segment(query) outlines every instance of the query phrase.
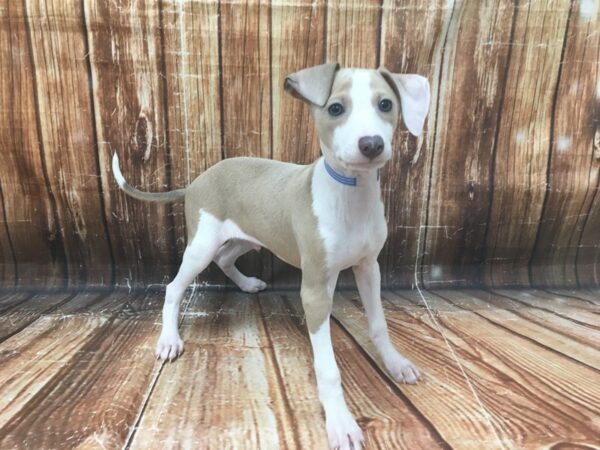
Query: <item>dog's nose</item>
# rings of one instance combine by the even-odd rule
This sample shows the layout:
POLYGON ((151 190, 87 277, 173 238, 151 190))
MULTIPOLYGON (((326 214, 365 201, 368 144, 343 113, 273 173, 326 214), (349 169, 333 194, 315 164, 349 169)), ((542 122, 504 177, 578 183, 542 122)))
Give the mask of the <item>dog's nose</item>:
POLYGON ((382 153, 384 148, 384 142, 381 136, 377 135, 375 136, 365 136, 360 138, 358 142, 358 146, 362 154, 369 158, 369 159, 373 159, 382 153))

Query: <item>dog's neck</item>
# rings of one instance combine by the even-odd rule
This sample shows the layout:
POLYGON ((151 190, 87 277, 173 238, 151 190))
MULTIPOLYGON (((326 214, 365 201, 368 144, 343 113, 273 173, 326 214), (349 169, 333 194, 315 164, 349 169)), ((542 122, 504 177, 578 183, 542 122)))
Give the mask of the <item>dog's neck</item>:
POLYGON ((326 197, 331 197, 335 203, 348 204, 353 204, 356 202, 369 202, 380 198, 381 194, 379 177, 377 169, 359 172, 350 173, 338 165, 327 160, 327 162, 324 156, 315 162, 315 175, 319 181, 320 190, 319 195, 326 197), (332 171, 335 171, 336 175, 332 175, 332 171))
POLYGON ((340 185, 362 190, 366 189, 371 190, 375 187, 379 188, 379 177, 380 179, 379 169, 375 169, 357 172, 350 172, 334 162, 329 160, 323 156, 322 159, 323 163, 323 167, 331 179, 340 185))

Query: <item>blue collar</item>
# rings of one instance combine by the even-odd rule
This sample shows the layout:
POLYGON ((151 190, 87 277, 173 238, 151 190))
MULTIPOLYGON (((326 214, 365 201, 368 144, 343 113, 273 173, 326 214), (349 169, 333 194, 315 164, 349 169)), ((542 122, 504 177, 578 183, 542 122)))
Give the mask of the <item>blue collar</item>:
MULTIPOLYGON (((357 177, 349 177, 344 175, 337 172, 329 165, 325 159, 323 159, 324 165, 327 172, 333 179, 342 184, 350 186, 357 186, 357 177)), ((381 171, 377 170, 377 181, 380 177, 380 172, 381 171)))
POLYGON ((335 180, 342 184, 350 186, 357 186, 357 177, 348 177, 341 174, 337 172, 329 165, 324 158, 324 165, 329 175, 335 180))

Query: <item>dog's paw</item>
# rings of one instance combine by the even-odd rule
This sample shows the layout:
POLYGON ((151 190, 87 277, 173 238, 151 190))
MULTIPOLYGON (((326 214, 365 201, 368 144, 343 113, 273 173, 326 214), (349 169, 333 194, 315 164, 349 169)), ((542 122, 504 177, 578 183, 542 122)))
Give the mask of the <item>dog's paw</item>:
POLYGON ((165 361, 172 361, 183 353, 184 345, 182 339, 176 334, 172 335, 161 335, 158 341, 156 348, 155 354, 156 358, 165 361))
POLYGON ((257 278, 253 277, 247 277, 244 281, 239 284, 240 289, 245 292, 250 293, 255 293, 263 290, 268 286, 265 282, 257 278))
POLYGON ((385 361, 385 365, 388 371, 398 383, 415 384, 419 381, 420 375, 419 371, 413 363, 409 360, 398 353, 396 353, 385 361))
POLYGON ((345 408, 334 414, 327 414, 326 423, 326 427, 330 449, 349 450, 360 450, 364 442, 364 437, 362 431, 348 410, 345 408))

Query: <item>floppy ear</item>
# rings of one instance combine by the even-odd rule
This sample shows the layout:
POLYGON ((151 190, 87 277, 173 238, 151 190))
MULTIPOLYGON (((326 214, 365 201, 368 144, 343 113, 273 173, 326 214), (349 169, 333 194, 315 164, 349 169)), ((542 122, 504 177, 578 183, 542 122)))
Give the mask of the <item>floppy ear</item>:
POLYGON ((286 77, 284 84, 284 89, 296 97, 320 107, 325 105, 330 95, 336 72, 340 66, 336 63, 329 63, 301 70, 286 77))
POLYGON ((424 77, 414 74, 395 74, 390 72, 385 69, 378 70, 394 90, 401 103, 403 121, 410 132, 415 136, 420 136, 429 109, 430 97, 430 88, 428 80, 424 77))

